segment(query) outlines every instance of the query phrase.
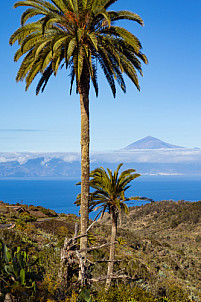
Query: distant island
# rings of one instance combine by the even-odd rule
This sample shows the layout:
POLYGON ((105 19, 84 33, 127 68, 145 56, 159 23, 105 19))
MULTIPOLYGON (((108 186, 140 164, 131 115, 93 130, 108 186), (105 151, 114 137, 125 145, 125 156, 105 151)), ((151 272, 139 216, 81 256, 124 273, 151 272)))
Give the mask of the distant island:
POLYGON ((173 149, 171 148, 176 149, 182 149, 185 147, 182 147, 170 144, 163 141, 157 138, 150 136, 148 136, 131 144, 126 147, 125 150, 142 149, 173 149))
MULTIPOLYGON (((121 162, 124 163, 125 168, 132 167, 136 169, 141 175, 188 175, 201 176, 201 149, 197 148, 186 148, 170 144, 152 136, 148 136, 135 142, 120 150, 100 152, 91 152, 91 169, 101 166, 112 168, 116 167, 116 164, 121 162)), ((0 177, 80 177, 80 153, 72 152, 0 152, 0 177)))

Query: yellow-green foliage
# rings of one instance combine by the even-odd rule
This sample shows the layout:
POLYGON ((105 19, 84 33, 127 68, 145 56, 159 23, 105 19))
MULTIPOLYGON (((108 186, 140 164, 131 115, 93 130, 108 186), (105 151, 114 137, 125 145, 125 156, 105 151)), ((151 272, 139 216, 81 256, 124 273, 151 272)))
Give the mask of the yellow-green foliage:
POLYGON ((127 302, 131 300, 131 299, 135 299, 136 301, 137 302, 150 302, 154 301, 154 297, 152 295, 137 287, 132 288, 128 286, 122 285, 121 285, 117 287, 112 287, 107 291, 103 290, 98 292, 95 301, 104 302, 119 302, 119 301, 123 302, 127 302))
POLYGON ((151 302, 186 302, 190 301, 187 296, 187 295, 183 293, 181 289, 173 286, 173 287, 169 289, 170 293, 168 298, 164 297, 155 297, 150 293, 140 288, 135 286, 136 287, 132 288, 128 285, 127 285, 122 284, 117 287, 111 287, 108 292, 103 289, 103 290, 98 292, 96 296, 95 298, 94 296, 94 301, 99 302, 151 302))

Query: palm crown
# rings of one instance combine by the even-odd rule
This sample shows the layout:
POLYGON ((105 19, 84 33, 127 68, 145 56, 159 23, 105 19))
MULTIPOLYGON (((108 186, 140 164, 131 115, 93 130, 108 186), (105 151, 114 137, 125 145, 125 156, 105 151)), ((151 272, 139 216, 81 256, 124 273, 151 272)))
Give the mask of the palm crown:
MULTIPOLYGON (((110 214, 113 210, 118 217, 118 211, 122 208, 128 214, 128 209, 125 201, 129 200, 125 196, 125 192, 130 186, 130 182, 141 175, 134 172, 137 170, 131 169, 124 170, 119 176, 119 171, 123 164, 120 163, 114 173, 109 169, 105 170, 105 169, 101 167, 94 170, 90 173, 91 180, 90 181, 90 186, 94 191, 90 193, 89 204, 89 208, 91 212, 95 208, 97 209, 102 208, 102 216, 107 210, 110 214)), ((75 203, 78 205, 80 204, 80 194, 79 194, 75 203)), ((131 197, 130 199, 135 199, 131 197)))
POLYGON ((21 17, 21 27, 14 32, 10 39, 11 45, 18 41, 20 46, 15 55, 14 60, 18 61, 20 57, 25 55, 17 75, 16 81, 26 80, 26 91, 38 73, 42 74, 36 89, 37 95, 41 89, 43 91, 49 79, 52 74, 56 75, 59 68, 65 66, 70 69, 71 83, 70 93, 72 89, 74 81, 76 82, 76 89, 79 93, 79 84, 83 73, 87 77, 86 85, 89 85, 90 78, 95 89, 96 95, 98 95, 97 68, 97 62, 99 63, 115 96, 116 92, 115 79, 125 93, 126 87, 122 74, 124 72, 134 83, 138 89, 140 89, 136 70, 142 75, 141 60, 147 64, 146 56, 141 51, 142 47, 140 42, 135 36, 125 29, 114 25, 114 21, 125 19, 135 21, 143 26, 143 21, 138 15, 128 11, 108 11, 109 6, 117 0, 51 0, 51 2, 43 0, 26 0, 16 2, 14 7, 25 6, 29 7, 24 12, 21 17), (29 19, 36 16, 40 17, 35 21, 27 23, 29 19))

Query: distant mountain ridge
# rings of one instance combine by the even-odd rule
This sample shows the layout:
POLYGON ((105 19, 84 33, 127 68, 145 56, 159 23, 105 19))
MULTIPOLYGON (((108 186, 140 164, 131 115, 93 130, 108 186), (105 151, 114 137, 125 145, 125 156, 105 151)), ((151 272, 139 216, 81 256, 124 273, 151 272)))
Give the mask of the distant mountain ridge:
POLYGON ((151 136, 148 136, 144 138, 133 143, 129 145, 125 148, 123 150, 141 149, 168 149, 172 148, 176 149, 180 148, 185 149, 184 147, 179 146, 170 144, 159 139, 151 136))
MULTIPOLYGON (((124 165, 124 169, 134 167, 140 174, 149 175, 201 175, 201 149, 197 148, 186 148, 170 144, 151 136, 148 136, 120 150, 103 152, 91 152, 90 156, 91 162, 90 166, 92 170, 100 166, 114 170, 116 168, 117 164, 122 162, 124 165)), ((0 152, 0 178, 9 177, 69 177, 80 178, 80 153, 70 152, 0 152)))

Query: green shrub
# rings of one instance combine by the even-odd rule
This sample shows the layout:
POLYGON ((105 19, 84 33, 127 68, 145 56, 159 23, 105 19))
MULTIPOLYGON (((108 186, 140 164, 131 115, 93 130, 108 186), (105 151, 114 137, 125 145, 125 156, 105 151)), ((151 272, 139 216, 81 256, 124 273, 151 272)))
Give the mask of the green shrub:
POLYGON ((169 300, 173 302, 176 301, 188 302, 190 301, 187 294, 185 293, 184 292, 181 288, 175 285, 171 285, 173 286, 169 286, 168 292, 168 296, 169 300))
POLYGON ((40 279, 40 274, 37 273, 35 266, 37 260, 31 263, 30 259, 25 251, 23 251, 18 247, 12 249, 8 249, 5 243, 0 242, 0 251, 1 249, 0 256, 0 292, 4 295, 11 292, 13 296, 21 298, 21 301, 30 301, 26 298, 36 291, 36 281, 40 279))
POLYGON ((0 218, 0 224, 6 224, 8 222, 7 218, 3 215, 1 215, 0 218))
POLYGON ((152 302, 156 301, 153 295, 138 287, 131 288, 130 286, 121 284, 117 287, 112 287, 107 291, 103 290, 98 292, 95 298, 95 301, 100 302, 126 302, 134 300, 134 301, 139 302, 152 302))
POLYGON ((32 222, 38 220, 36 218, 27 212, 23 212, 19 214, 19 219, 23 221, 24 222, 32 222))
POLYGON ((195 239, 195 240, 197 243, 201 242, 201 236, 199 235, 197 235, 195 239))

